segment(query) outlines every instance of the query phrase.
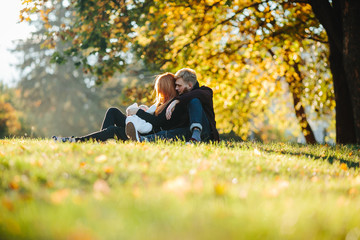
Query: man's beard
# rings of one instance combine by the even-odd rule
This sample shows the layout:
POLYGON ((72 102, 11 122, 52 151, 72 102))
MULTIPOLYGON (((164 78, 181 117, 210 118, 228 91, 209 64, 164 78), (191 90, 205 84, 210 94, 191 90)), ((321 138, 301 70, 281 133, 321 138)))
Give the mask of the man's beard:
POLYGON ((179 93, 179 91, 176 92, 180 95, 181 95, 191 91, 192 90, 188 88, 184 88, 183 92, 181 93, 179 93))
POLYGON ((183 94, 187 93, 191 91, 191 89, 185 88, 182 94, 183 94))

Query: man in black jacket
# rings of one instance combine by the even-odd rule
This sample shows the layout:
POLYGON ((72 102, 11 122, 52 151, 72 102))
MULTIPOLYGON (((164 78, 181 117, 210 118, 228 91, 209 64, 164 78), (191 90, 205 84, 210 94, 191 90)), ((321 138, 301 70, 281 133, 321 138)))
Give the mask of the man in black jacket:
POLYGON ((210 140, 215 141, 219 141, 219 135, 216 126, 215 116, 213 106, 213 92, 211 88, 204 86, 200 87, 194 70, 186 68, 180 70, 175 74, 176 80, 176 91, 180 94, 168 107, 166 111, 166 117, 168 120, 172 117, 176 105, 179 104, 187 106, 187 111, 183 111, 184 116, 187 115, 191 127, 186 127, 176 128, 165 131, 161 131, 155 134, 147 135, 142 139, 151 141, 157 138, 167 139, 184 138, 193 142, 208 141, 210 140))

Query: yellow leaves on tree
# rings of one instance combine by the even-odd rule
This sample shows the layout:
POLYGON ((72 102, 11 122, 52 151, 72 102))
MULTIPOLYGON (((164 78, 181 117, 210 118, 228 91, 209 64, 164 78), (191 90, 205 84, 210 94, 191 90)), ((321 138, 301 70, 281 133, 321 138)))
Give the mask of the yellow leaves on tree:
POLYGON ((0 137, 9 136, 7 135, 16 134, 21 128, 21 124, 18 117, 18 114, 14 108, 10 103, 6 102, 5 102, 0 99, 0 137))
MULTIPOLYGON (((314 34, 318 39, 327 41, 323 29, 316 20, 308 3, 283 3, 245 0, 227 1, 199 0, 181 1, 141 1, 134 5, 131 1, 121 4, 109 0, 101 1, 88 0, 84 1, 72 1, 71 5, 77 12, 73 22, 64 23, 57 33, 72 42, 71 56, 81 57, 84 61, 91 55, 98 55, 98 63, 85 65, 86 70, 99 77, 99 82, 108 79, 118 70, 123 70, 125 60, 121 58, 130 51, 156 70, 175 71, 183 67, 194 68, 198 74, 200 83, 214 88, 214 102, 218 126, 221 132, 233 131, 246 138, 250 132, 257 133, 263 131, 264 122, 275 123, 277 129, 294 129, 293 121, 289 120, 290 111, 288 104, 289 100, 284 93, 289 90, 281 82, 299 81, 300 77, 292 77, 297 73, 293 69, 293 64, 298 64, 304 80, 314 85, 314 76, 326 78, 319 89, 308 91, 306 96, 308 105, 316 105, 315 110, 327 109, 331 105, 333 94, 323 94, 325 86, 329 87, 329 71, 325 66, 319 69, 318 64, 326 59, 326 55, 312 56, 314 52, 327 52, 320 46, 316 46, 316 51, 312 48, 315 43, 311 40, 314 34), (282 110, 276 113, 276 121, 272 119, 275 107, 282 110), (322 97, 319 101, 313 101, 320 93, 322 97), (320 104, 329 100, 328 104, 320 104), (265 86, 272 86, 268 90, 265 86)), ((146 100, 142 93, 149 93, 148 86, 142 90, 126 89, 126 97, 135 94, 135 98, 146 100)), ((49 13, 44 10, 40 15, 45 22, 49 13)), ((41 1, 23 1, 23 3, 34 3, 35 8, 41 1)), ((32 14, 28 5, 24 13, 32 14)), ((299 91, 299 96, 303 98, 305 94, 299 91)))

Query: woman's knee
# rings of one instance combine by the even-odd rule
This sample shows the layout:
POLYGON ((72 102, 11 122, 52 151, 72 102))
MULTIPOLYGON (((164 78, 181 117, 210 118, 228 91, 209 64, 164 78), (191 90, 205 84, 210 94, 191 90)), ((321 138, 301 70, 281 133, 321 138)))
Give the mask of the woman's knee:
POLYGON ((106 113, 107 115, 110 114, 116 114, 114 113, 121 111, 117 108, 115 107, 111 107, 107 109, 106 113))

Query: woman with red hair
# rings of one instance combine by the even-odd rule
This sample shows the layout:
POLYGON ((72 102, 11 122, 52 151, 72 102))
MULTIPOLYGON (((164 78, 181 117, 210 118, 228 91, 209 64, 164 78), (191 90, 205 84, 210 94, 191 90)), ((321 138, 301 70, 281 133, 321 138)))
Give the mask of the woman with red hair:
MULTIPOLYGON (((187 110, 185 106, 179 106, 178 111, 174 111, 172 118, 168 120, 166 118, 166 108, 174 99, 177 95, 175 88, 175 76, 171 73, 165 73, 156 77, 155 82, 154 90, 156 94, 155 99, 156 110, 154 114, 147 113, 145 110, 139 108, 133 109, 129 109, 128 114, 137 116, 152 124, 152 134, 164 130, 171 129, 175 127, 186 127, 188 124, 187 115, 183 113, 187 110)), ((92 139, 98 141, 105 141, 109 139, 115 138, 128 141, 129 137, 133 140, 140 140, 135 126, 131 121, 126 125, 126 118, 128 117, 117 108, 112 107, 107 110, 102 125, 101 130, 82 137, 59 137, 53 136, 53 140, 60 142, 83 142, 92 139), (132 135, 136 132, 136 136, 132 135), (132 134, 131 137, 127 135, 132 134)))
MULTIPOLYGON (((137 111, 140 109, 144 110, 144 111, 153 115, 158 116, 173 98, 177 96, 177 93, 175 89, 174 80, 174 75, 171 73, 166 73, 158 76, 155 80, 155 104, 150 107, 150 108, 146 106, 142 105, 138 107, 137 103, 132 104, 126 109, 126 113, 128 116, 126 119, 126 126, 128 126, 126 134, 129 136, 131 131, 136 131, 142 134, 150 134, 153 129, 153 125, 140 117, 136 115, 137 111), (133 130, 129 130, 130 126, 133 130)), ((155 125, 162 125, 162 122, 156 121, 155 125)))

